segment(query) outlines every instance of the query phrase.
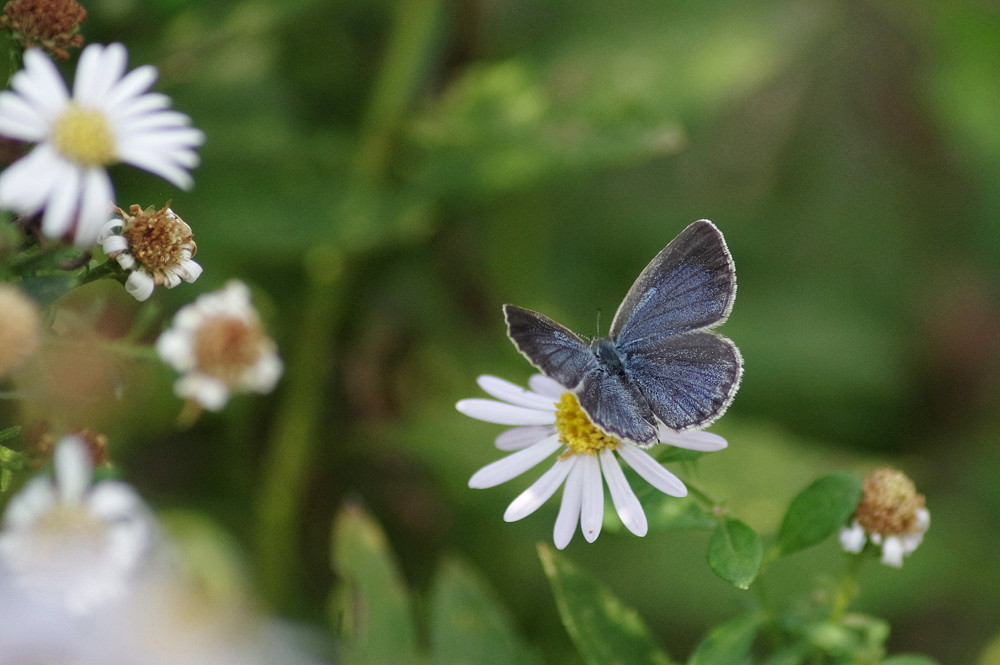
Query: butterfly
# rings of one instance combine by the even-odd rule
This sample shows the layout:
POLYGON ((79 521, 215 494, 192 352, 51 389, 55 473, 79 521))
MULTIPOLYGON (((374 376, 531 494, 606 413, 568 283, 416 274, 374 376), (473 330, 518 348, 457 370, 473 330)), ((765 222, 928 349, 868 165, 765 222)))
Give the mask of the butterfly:
POLYGON ((712 330, 724 322, 732 309, 736 290, 734 263, 721 232, 709 220, 700 220, 691 224, 652 259, 636 280, 617 309, 608 336, 588 340, 540 313, 508 304, 503 306, 510 340, 532 365, 573 393, 594 424, 607 434, 645 446, 656 444, 660 422, 675 431, 707 426, 725 412, 738 389, 744 365, 736 344, 712 330))

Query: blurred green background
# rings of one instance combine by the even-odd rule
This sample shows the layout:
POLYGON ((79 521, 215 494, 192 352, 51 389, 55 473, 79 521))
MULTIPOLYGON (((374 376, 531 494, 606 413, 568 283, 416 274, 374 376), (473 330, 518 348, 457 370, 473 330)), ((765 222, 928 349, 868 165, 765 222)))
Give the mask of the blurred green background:
MULTIPOLYGON (((697 480, 758 531, 772 534, 789 498, 821 473, 892 463, 906 471, 926 495, 933 523, 924 543, 899 571, 876 565, 865 568, 858 607, 892 622, 891 651, 922 651, 946 663, 972 663, 1000 630, 1000 446, 1000 6, 984 0, 766 0, 758 2, 437 0, 375 1, 94 0, 84 32, 88 42, 124 41, 133 66, 152 62, 162 73, 157 86, 208 135, 190 194, 125 167, 114 173, 122 204, 162 205, 165 200, 193 227, 205 273, 198 283, 155 295, 164 324, 174 309, 234 276, 249 282, 289 367, 274 396, 237 398, 227 411, 178 434, 168 369, 134 367, 131 397, 102 423, 124 475, 160 510, 194 511, 233 533, 268 603, 286 615, 320 623, 332 577, 328 564, 329 524, 345 500, 360 500, 384 524, 411 588, 422 595, 444 559, 462 556, 489 579, 520 630, 548 662, 577 662, 538 564, 535 541, 550 541, 556 503, 513 526, 502 523, 502 510, 532 478, 481 492, 466 488, 467 477, 500 454, 490 444, 502 428, 466 419, 452 409, 456 399, 480 395, 474 377, 491 372, 522 384, 532 371, 506 339, 500 305, 508 301, 543 312, 586 335, 605 325, 642 266, 692 220, 709 217, 723 230, 735 259, 740 287, 734 312, 722 331, 742 348, 746 375, 735 404, 714 428, 731 447, 701 460, 697 480)), ((566 552, 637 608, 672 655, 686 655, 708 627, 738 612, 750 599, 713 576, 704 562, 705 532, 660 532, 644 538, 609 532, 589 546, 578 535, 566 552)), ((803 593, 844 565, 834 542, 783 560, 771 573, 772 594, 803 593)), ((94 284, 80 296, 107 298, 105 321, 133 318, 140 307, 112 284, 94 284)))

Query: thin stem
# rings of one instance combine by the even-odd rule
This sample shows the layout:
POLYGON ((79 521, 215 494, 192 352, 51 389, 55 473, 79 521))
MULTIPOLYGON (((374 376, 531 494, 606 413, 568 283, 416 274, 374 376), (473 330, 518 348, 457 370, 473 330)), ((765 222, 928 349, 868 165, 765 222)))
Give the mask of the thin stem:
MULTIPOLYGON (((257 510, 256 553, 262 587, 266 598, 275 606, 286 605, 295 586, 302 510, 307 490, 307 479, 319 439, 320 421, 329 397, 323 390, 333 358, 333 333, 346 289, 345 267, 350 259, 328 245, 320 245, 306 257, 306 281, 303 307, 299 314, 298 336, 286 374, 285 386, 275 425, 270 434, 257 510)), ((397 3, 394 25, 366 114, 360 126, 354 165, 354 187, 363 190, 381 182, 389 166, 392 147, 421 82, 426 56, 435 36, 443 0, 408 0, 397 3)))
POLYGON ((842 621, 848 607, 858 592, 858 576, 861 568, 868 555, 870 548, 866 547, 857 555, 848 553, 849 561, 844 574, 837 587, 831 605, 830 618, 833 623, 838 624, 842 621))

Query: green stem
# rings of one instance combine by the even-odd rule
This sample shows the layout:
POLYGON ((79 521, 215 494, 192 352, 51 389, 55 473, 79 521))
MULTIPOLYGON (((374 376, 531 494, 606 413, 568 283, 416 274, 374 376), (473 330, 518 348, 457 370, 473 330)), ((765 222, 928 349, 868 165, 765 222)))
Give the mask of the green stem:
POLYGON ((858 554, 846 554, 849 560, 846 570, 835 592, 831 605, 830 618, 833 623, 838 624, 842 621, 848 607, 857 594, 858 590, 857 580, 862 565, 867 557, 870 548, 866 547, 858 554))
MULTIPOLYGON (((299 315, 298 336, 286 374, 285 386, 275 425, 270 433, 261 488, 256 508, 256 552, 263 592, 273 605, 282 606, 289 602, 298 566, 301 516, 307 490, 306 482, 319 436, 319 423, 330 396, 323 391, 332 358, 332 335, 345 291, 344 265, 349 259, 330 246, 319 246, 306 257, 307 278, 303 308, 299 315)), ((407 0, 397 3, 394 24, 366 114, 360 126, 354 165, 354 186, 361 190, 380 183, 387 171, 395 141, 421 83, 427 55, 437 31, 444 0, 407 0)))

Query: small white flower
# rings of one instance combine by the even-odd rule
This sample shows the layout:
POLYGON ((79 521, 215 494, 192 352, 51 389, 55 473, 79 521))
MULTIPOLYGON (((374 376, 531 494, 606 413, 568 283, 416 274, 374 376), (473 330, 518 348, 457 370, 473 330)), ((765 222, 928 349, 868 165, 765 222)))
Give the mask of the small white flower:
POLYGON ((46 602, 75 614, 84 614, 123 595, 152 544, 154 527, 143 502, 128 485, 115 481, 104 481, 91 485, 91 462, 85 443, 79 437, 67 437, 58 443, 54 456, 55 478, 39 477, 32 480, 8 503, 0 533, 0 579, 46 602))
POLYGON ((849 553, 860 553, 869 540, 882 550, 881 563, 898 568, 902 566, 904 557, 913 552, 921 543, 930 523, 930 515, 925 506, 925 497, 917 492, 913 482, 900 471, 889 468, 880 468, 865 478, 862 498, 850 524, 842 528, 839 537, 842 548, 849 553))
POLYGON ((192 259, 197 249, 190 227, 167 206, 157 211, 150 208, 144 211, 137 205, 131 205, 129 214, 118 208, 121 219, 115 218, 105 223, 100 232, 97 239, 106 255, 116 260, 122 268, 130 272, 125 284, 127 292, 140 301, 146 300, 152 293, 155 285, 163 285, 171 289, 184 281, 192 283, 202 274, 202 267, 192 259))
POLYGON ((265 333, 257 313, 250 301, 250 291, 244 283, 233 280, 219 291, 199 296, 194 303, 181 308, 175 316, 172 327, 165 331, 156 342, 156 350, 160 357, 183 375, 175 384, 175 391, 180 397, 193 400, 208 410, 217 411, 224 407, 232 393, 241 392, 266 393, 273 389, 284 369, 274 343, 265 333))
POLYGON ((91 248, 113 205, 114 191, 106 167, 122 161, 160 176, 184 190, 193 184, 188 171, 199 163, 195 148, 204 142, 203 132, 191 127, 188 116, 169 109, 170 100, 165 95, 147 92, 158 76, 154 66, 142 66, 126 74, 127 51, 122 44, 101 45, 93 43, 81 52, 71 95, 53 62, 39 49, 30 49, 24 53, 24 68, 11 78, 11 91, 0 92, 0 135, 37 144, 33 150, 0 174, 0 207, 28 216, 43 212, 41 231, 50 238, 61 238, 71 233, 77 247, 91 248))
MULTIPOLYGON (((620 466, 618 456, 641 477, 661 492, 676 497, 685 497, 688 491, 681 481, 636 444, 606 435, 593 425, 573 395, 556 382, 542 375, 534 375, 529 379, 530 391, 494 376, 481 376, 477 381, 482 389, 499 400, 469 399, 459 401, 455 407, 463 414, 492 423, 516 426, 498 435, 495 444, 498 449, 515 452, 478 470, 468 482, 471 488, 493 487, 520 475, 558 452, 555 463, 511 503, 504 515, 505 522, 516 521, 534 512, 563 485, 562 499, 554 530, 554 543, 560 550, 568 546, 578 523, 585 539, 592 543, 600 533, 604 512, 604 484, 608 487, 614 507, 623 524, 635 535, 644 536, 649 528, 646 517, 620 466)), ((698 451, 716 451, 726 447, 725 440, 716 435, 701 431, 678 433, 661 425, 658 435, 659 442, 698 451)))

